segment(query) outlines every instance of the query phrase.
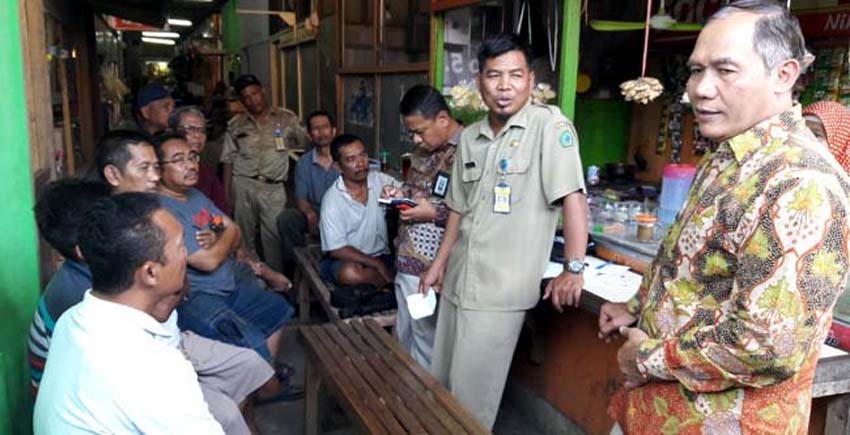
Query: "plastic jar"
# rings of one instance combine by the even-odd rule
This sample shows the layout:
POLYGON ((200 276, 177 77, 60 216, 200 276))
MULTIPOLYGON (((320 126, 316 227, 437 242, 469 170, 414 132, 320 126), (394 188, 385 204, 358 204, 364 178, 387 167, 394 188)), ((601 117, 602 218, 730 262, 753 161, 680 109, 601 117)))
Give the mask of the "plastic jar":
POLYGON ((636 216, 635 220, 637 224, 637 228, 636 237, 638 241, 646 243, 651 242, 654 237, 654 231, 657 220, 657 218, 651 214, 641 213, 636 216))
POLYGON ((661 223, 665 225, 671 224, 684 204, 694 176, 696 168, 695 165, 687 164, 669 164, 664 166, 663 173, 662 189, 660 197, 660 205, 658 213, 661 223))

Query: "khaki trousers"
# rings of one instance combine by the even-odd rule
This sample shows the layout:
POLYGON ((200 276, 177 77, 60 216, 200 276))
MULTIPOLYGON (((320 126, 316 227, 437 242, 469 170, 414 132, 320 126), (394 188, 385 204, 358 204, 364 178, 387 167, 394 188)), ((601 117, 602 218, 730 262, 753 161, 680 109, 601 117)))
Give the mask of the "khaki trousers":
POLYGON ((435 340, 430 372, 487 428, 491 430, 496 418, 516 344, 525 318, 525 311, 479 311, 462 309, 446 299, 440 298, 435 340))
POLYGON ((244 246, 251 251, 258 252, 256 245, 257 228, 259 228, 263 259, 269 266, 278 271, 282 269, 282 261, 281 241, 277 228, 277 217, 284 210, 286 203, 286 193, 284 183, 270 184, 241 176, 234 176, 232 180, 234 219, 241 229, 244 246))
POLYGON ((438 312, 418 320, 411 318, 406 299, 409 295, 418 293, 420 277, 403 273, 397 273, 395 277, 395 292, 397 300, 397 319, 395 328, 396 336, 402 347, 409 352, 418 363, 427 370, 430 366, 433 347, 436 322, 438 312))
POLYGON ((239 406, 246 398, 269 380, 274 374, 273 368, 258 354, 252 349, 239 347, 200 336, 188 331, 182 331, 180 347, 198 375, 198 381, 205 400, 212 415, 222 426, 226 435, 250 435, 251 432, 241 413, 239 406))

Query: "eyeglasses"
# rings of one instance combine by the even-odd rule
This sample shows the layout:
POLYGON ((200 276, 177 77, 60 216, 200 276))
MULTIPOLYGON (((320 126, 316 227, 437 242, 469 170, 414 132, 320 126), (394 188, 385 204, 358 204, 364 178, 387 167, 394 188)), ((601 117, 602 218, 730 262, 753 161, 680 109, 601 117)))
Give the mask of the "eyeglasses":
POLYGON ((163 165, 167 164, 184 165, 188 162, 197 164, 200 160, 200 155, 196 153, 192 152, 187 156, 181 155, 170 160, 164 160, 160 163, 163 165))
POLYGON ((206 134, 207 130, 205 126, 183 125, 179 127, 180 131, 185 134, 206 134))

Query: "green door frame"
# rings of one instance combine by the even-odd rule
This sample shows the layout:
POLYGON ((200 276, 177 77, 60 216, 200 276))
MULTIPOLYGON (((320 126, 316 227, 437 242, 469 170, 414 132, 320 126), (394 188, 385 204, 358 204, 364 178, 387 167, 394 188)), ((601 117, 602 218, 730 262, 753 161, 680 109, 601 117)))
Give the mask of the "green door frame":
POLYGON ((4 179, 0 186, 0 195, 4 202, 4 211, 0 215, 0 256, 0 340, 0 371, 2 378, 0 385, 0 434, 25 434, 31 432, 31 415, 32 403, 29 392, 29 375, 26 362, 26 343, 28 327, 34 311, 39 292, 38 253, 36 228, 32 211, 34 200, 27 117, 26 87, 19 19, 19 1, 2 1, 0 5, 0 60, 0 86, 7 90, 4 95, 5 101, 0 108, 0 141, 3 145, 0 166, 4 179))

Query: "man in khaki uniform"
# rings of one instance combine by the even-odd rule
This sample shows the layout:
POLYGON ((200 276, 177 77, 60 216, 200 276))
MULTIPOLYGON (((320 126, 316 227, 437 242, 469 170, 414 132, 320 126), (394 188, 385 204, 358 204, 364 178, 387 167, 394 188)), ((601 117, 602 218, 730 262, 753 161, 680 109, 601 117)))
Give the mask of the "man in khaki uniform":
POLYGON ((521 39, 514 34, 500 34, 484 40, 478 54, 480 70, 478 81, 483 100, 490 110, 488 117, 463 131, 454 161, 449 191, 445 201, 450 210, 444 238, 433 263, 420 281, 420 292, 432 286, 442 292, 437 323, 431 371, 486 427, 492 428, 498 409, 514 350, 526 312, 540 301, 540 282, 547 264, 559 213, 564 216, 565 251, 568 267, 548 285, 544 294, 559 312, 566 305, 577 305, 583 283, 582 274, 587 237, 587 213, 582 172, 575 130, 557 107, 530 103, 530 92, 534 84, 534 76, 529 67, 530 56, 521 39))
POLYGON ((286 205, 285 183, 289 167, 289 150, 305 150, 309 142, 304 128, 299 122, 297 116, 292 111, 273 109, 268 105, 264 91, 258 79, 252 75, 242 75, 235 81, 234 86, 247 112, 235 116, 230 120, 224 142, 221 159, 224 164, 224 186, 226 196, 232 200, 235 220, 242 230, 244 245, 250 250, 255 250, 256 231, 259 226, 262 251, 265 262, 279 272, 282 266, 281 243, 276 224, 277 217, 286 205))

